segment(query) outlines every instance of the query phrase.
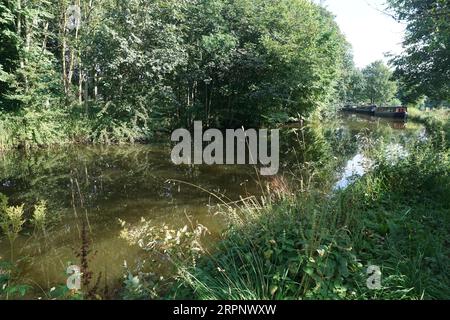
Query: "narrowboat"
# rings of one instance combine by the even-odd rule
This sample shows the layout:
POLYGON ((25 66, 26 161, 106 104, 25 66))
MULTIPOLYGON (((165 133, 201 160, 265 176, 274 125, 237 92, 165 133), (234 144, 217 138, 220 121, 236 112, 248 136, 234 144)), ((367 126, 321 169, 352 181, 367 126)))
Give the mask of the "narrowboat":
POLYGON ((342 110, 342 111, 356 113, 366 114, 371 115, 375 115, 375 111, 377 108, 377 106, 373 105, 369 106, 345 106, 342 110))
POLYGON ((373 116, 382 117, 388 117, 400 119, 406 119, 408 115, 407 107, 400 106, 396 107, 377 107, 375 104, 370 106, 346 106, 340 110, 347 112, 366 114, 373 116))
POLYGON ((375 113, 374 115, 380 117, 389 117, 405 119, 408 117, 407 107, 400 106, 398 107, 382 107, 376 108, 375 113))

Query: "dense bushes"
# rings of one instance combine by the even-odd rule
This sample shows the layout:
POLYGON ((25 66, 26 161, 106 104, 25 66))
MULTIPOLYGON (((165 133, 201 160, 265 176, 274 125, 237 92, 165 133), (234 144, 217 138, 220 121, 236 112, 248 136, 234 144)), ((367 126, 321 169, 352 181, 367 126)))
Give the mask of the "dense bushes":
POLYGON ((128 1, 75 1, 81 8, 80 26, 70 26, 66 0, 53 0, 44 2, 7 2, 0 5, 0 17, 2 50, 0 54, 0 108, 3 125, 13 129, 2 131, 3 140, 9 141, 6 145, 42 145, 62 141, 81 140, 105 142, 128 141, 151 138, 154 132, 179 126, 190 127, 194 120, 201 120, 207 125, 223 127, 257 126, 274 116, 286 118, 311 111, 337 97, 350 62, 347 44, 331 14, 321 7, 306 0, 288 0, 278 1, 256 0, 128 1), (26 118, 26 129, 19 122, 26 118))

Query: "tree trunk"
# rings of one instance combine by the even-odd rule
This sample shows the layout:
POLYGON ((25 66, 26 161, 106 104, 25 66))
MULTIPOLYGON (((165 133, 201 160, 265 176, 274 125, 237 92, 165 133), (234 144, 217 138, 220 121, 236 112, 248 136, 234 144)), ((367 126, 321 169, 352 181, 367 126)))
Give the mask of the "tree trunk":
POLYGON ((67 23, 67 19, 66 12, 64 9, 65 5, 65 1, 64 0, 61 6, 62 8, 62 18, 60 28, 60 37, 62 45, 61 46, 61 52, 62 74, 62 78, 64 86, 64 90, 66 97, 66 102, 67 100, 67 96, 69 92, 69 88, 67 78, 67 73, 66 56, 67 46, 66 41, 65 30, 67 23))

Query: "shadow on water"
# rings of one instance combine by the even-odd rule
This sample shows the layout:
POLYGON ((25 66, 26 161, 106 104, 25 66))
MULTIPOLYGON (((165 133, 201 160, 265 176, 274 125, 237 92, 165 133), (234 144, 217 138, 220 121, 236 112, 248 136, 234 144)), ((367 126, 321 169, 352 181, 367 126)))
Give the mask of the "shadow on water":
MULTIPOLYGON (((68 265, 76 263, 77 259, 74 252, 80 245, 80 231, 82 218, 88 222, 93 251, 97 253, 90 263, 92 271, 107 273, 109 279, 118 280, 123 273, 124 260, 131 265, 142 259, 139 248, 131 247, 119 237, 120 228, 119 219, 138 225, 141 218, 175 227, 183 227, 187 222, 187 215, 207 227, 215 239, 223 228, 223 222, 215 213, 215 199, 199 189, 166 180, 171 179, 185 181, 226 197, 231 200, 237 200, 241 197, 261 194, 253 166, 174 166, 170 160, 170 147, 162 144, 149 145, 104 146, 75 146, 29 152, 10 152, 0 155, 0 192, 10 197, 10 204, 26 204, 29 212, 33 204, 40 200, 48 201, 49 212, 56 221, 47 238, 30 240, 26 233, 16 243, 21 255, 27 258, 20 262, 23 276, 47 290, 56 284, 65 284, 67 277, 65 271, 68 265)), ((343 115, 325 139, 337 141, 333 151, 343 164, 343 168, 336 176, 337 188, 342 188, 352 182, 354 177, 363 175, 367 169, 367 161, 361 153, 362 146, 358 136, 367 130, 390 138, 392 142, 400 144, 424 128, 412 123, 398 123, 385 119, 348 115, 343 115)), ((304 149, 302 155, 293 154, 298 145, 281 133, 282 155, 285 170, 290 167, 289 161, 306 161, 310 159, 304 154, 316 152, 321 146, 312 146, 304 149)), ((9 245, 5 239, 0 238, 0 259, 8 257, 9 245)))

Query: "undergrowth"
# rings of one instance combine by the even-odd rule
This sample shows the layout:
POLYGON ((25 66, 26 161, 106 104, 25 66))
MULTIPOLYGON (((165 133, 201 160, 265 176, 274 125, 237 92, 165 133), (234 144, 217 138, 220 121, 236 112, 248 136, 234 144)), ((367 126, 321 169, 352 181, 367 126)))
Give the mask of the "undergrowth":
POLYGON ((372 171, 345 189, 332 194, 316 188, 307 192, 286 193, 284 197, 275 201, 265 198, 265 202, 253 200, 238 208, 225 208, 224 212, 229 219, 229 227, 218 247, 213 253, 206 255, 194 266, 185 264, 180 269, 178 286, 170 295, 175 298, 214 299, 447 299, 450 295, 449 261, 450 253, 448 243, 449 236, 450 190, 450 163, 448 149, 436 147, 429 140, 411 144, 402 155, 394 159, 386 150, 386 145, 382 143, 368 151, 375 163, 372 171), (367 272, 369 266, 378 266, 381 271, 381 288, 371 290, 367 284, 370 278, 367 272))

